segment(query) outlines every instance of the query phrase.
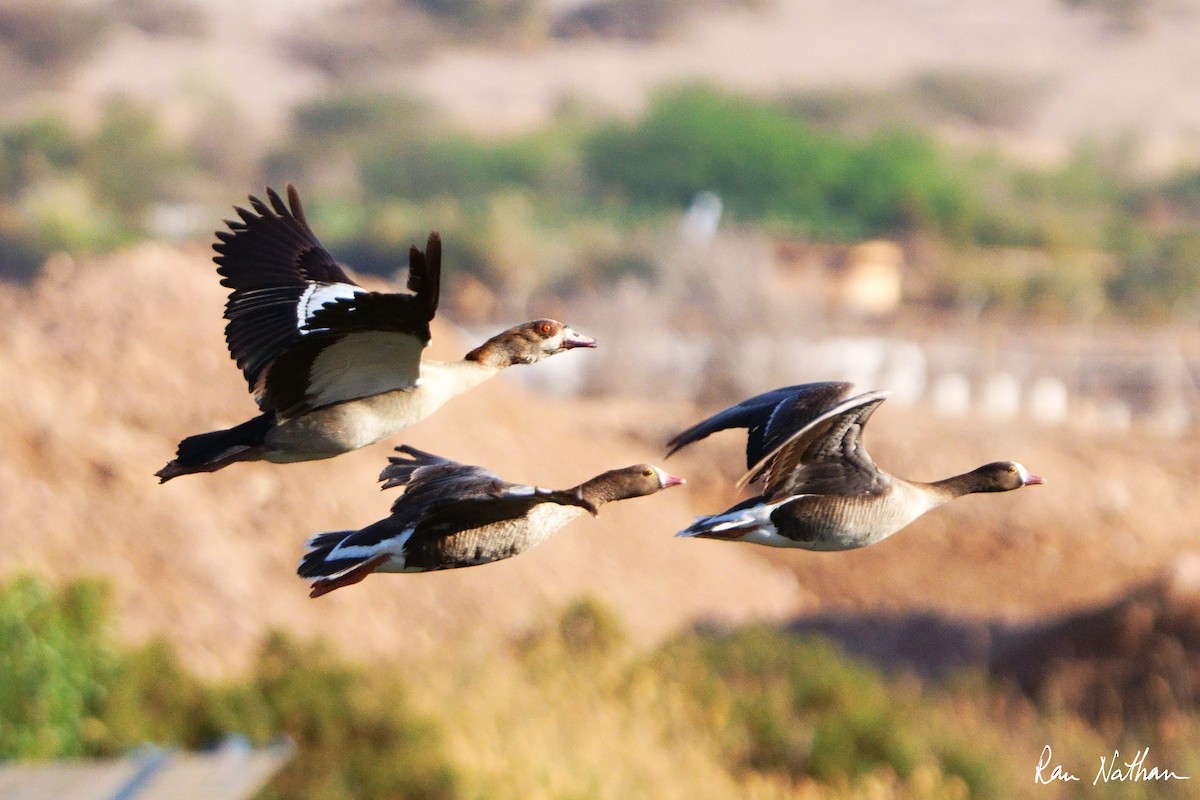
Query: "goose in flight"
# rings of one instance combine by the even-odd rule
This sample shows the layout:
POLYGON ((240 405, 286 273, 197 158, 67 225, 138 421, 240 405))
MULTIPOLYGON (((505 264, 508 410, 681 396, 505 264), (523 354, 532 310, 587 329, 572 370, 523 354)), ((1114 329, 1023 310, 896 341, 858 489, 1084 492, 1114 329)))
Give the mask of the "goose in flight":
POLYGON ((321 244, 307 223, 296 188, 286 185, 287 202, 269 188, 266 202, 251 196, 251 210, 236 208, 239 220, 227 221, 228 231, 218 231, 214 250, 222 285, 231 289, 225 308, 227 345, 256 399, 261 414, 232 428, 186 437, 179 445, 176 457, 156 474, 162 482, 184 474, 215 471, 237 461, 264 460, 277 463, 324 459, 380 441, 429 416, 447 402, 514 364, 530 364, 569 349, 595 346, 597 342, 550 318, 527 322, 497 334, 456 361, 422 360, 439 300, 442 244, 437 233, 431 233, 425 250, 410 248, 407 293, 372 292, 356 284, 321 244))
POLYGON ((640 464, 606 472, 569 489, 555 490, 509 482, 481 467, 462 464, 403 445, 380 475, 384 488, 404 486, 388 517, 361 529, 324 532, 311 538, 297 574, 312 581, 311 598, 360 581, 373 572, 419 572, 475 566, 515 556, 547 540, 562 527, 585 513, 595 515, 604 503, 650 495, 685 482, 653 465, 640 464))
POLYGON ((890 536, 929 511, 965 494, 1008 491, 1045 482, 1016 461, 995 461, 963 474, 930 483, 910 481, 889 474, 876 465, 861 440, 865 424, 888 394, 877 391, 851 396, 852 384, 831 382, 784 387, 743 401, 682 432, 669 443, 670 453, 726 428, 748 428, 747 471, 738 486, 761 482, 762 492, 719 514, 700 517, 678 536, 753 542, 770 546, 833 551, 865 547, 890 536))

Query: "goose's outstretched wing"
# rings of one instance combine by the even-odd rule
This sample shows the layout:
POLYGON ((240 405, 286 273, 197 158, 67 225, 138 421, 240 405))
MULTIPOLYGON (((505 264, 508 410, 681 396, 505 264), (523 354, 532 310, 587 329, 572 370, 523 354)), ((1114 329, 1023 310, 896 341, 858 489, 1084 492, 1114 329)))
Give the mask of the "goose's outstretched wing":
POLYGON ((262 409, 286 416, 333 403, 415 385, 422 351, 430 339, 429 324, 436 312, 440 288, 441 244, 438 234, 431 234, 425 251, 410 248, 408 287, 412 294, 372 292, 356 284, 318 240, 308 224, 295 187, 287 185, 287 204, 273 189, 267 189, 267 202, 251 196, 251 209, 236 208, 239 219, 226 222, 230 230, 217 232, 216 258, 223 285, 231 289, 226 305, 226 341, 262 409))
POLYGON ((853 388, 853 384, 842 382, 819 382, 784 387, 766 392, 738 403, 700 422, 677 435, 668 444, 668 457, 680 449, 719 431, 734 428, 746 428, 748 432, 746 452, 748 470, 775 449, 795 431, 846 397, 853 388))
POLYGON ((862 441, 863 429, 870 416, 887 397, 887 392, 878 391, 861 394, 838 403, 794 431, 757 462, 738 483, 740 487, 761 479, 767 497, 778 497, 800 494, 829 494, 852 495, 882 491, 889 479, 879 471, 862 441))

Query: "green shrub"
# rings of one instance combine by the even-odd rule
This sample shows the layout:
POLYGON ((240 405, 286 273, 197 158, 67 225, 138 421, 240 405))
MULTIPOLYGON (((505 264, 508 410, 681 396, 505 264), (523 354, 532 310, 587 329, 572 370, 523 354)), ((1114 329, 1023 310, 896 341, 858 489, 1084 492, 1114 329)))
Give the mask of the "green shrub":
POLYGON ((293 761, 269 784, 265 798, 354 798, 362 800, 393 798, 447 799, 456 796, 456 774, 443 759, 436 729, 409 712, 402 687, 386 674, 369 675, 340 661, 326 648, 318 644, 300 644, 284 634, 274 634, 264 645, 249 684, 231 687, 225 701, 229 727, 260 741, 285 733, 298 747, 293 761))
POLYGON ((643 120, 631 125, 612 124, 594 133, 583 146, 586 170, 601 192, 615 192, 632 203, 651 208, 683 208, 700 190, 716 191, 731 213, 745 220, 780 220, 822 236, 851 237, 902 233, 921 227, 955 234, 965 226, 969 195, 928 139, 913 133, 886 133, 863 142, 816 130, 777 106, 693 87, 660 96, 643 120))
POLYGON ((81 168, 99 201, 120 214, 132 227, 137 227, 142 213, 154 202, 166 198, 187 165, 186 156, 166 140, 162 133, 157 115, 152 110, 124 100, 116 100, 107 107, 97 130, 87 139, 81 168))
POLYGON ((361 160, 360 177, 364 189, 373 197, 400 197, 411 200, 427 200, 440 197, 452 197, 478 201, 487 194, 509 186, 533 186, 540 175, 543 163, 537 152, 517 144, 488 145, 467 137, 450 135, 389 142, 370 150, 361 160))
POLYGON ((83 145, 78 136, 72 133, 64 120, 56 116, 44 116, 0 130, 0 198, 9 201, 16 201, 28 187, 39 181, 74 168, 78 165, 83 145))
POLYGON ((163 640, 155 640, 125 652, 112 672, 100 720, 102 727, 91 749, 94 755, 117 755, 148 742, 190 748, 208 747, 222 738, 228 729, 221 726, 216 719, 213 692, 183 667, 174 648, 163 640))
POLYGON ((356 149, 378 140, 390 141, 418 138, 430 123, 428 112, 420 101, 403 95, 347 92, 317 98, 301 104, 292 111, 294 134, 299 140, 296 150, 315 146, 323 153, 331 150, 356 149))
POLYGON ((82 755, 89 751, 89 737, 106 698, 106 691, 117 663, 117 654, 111 646, 106 592, 97 583, 83 582, 57 591, 33 577, 17 577, 0 585, 0 759, 37 759, 82 755))
POLYGON ((173 649, 159 641, 123 652, 115 646, 106 593, 100 585, 83 581, 54 591, 43 581, 26 577, 0 584, 0 759, 37 759, 119 754, 145 742, 194 748, 209 746, 230 733, 240 731, 259 744, 286 735, 296 743, 296 756, 260 796, 272 800, 450 798, 457 796, 457 776, 442 755, 437 729, 410 712, 403 689, 389 673, 368 674, 342 662, 321 645, 302 645, 279 633, 267 640, 250 678, 224 685, 204 684, 182 668, 173 649))

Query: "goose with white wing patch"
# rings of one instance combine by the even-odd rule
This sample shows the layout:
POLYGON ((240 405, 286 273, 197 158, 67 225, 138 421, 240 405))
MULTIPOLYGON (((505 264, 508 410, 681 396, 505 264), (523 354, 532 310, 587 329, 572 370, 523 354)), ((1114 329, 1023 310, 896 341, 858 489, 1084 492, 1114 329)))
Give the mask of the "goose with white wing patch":
POLYGON ((462 464, 403 445, 380 475, 384 489, 403 485, 406 491, 393 503, 391 515, 362 529, 327 532, 312 537, 298 570, 299 576, 312 580, 311 598, 358 582, 374 572, 419 572, 475 566, 515 556, 545 541, 565 525, 585 512, 595 515, 604 503, 650 495, 685 482, 650 464, 641 464, 606 472, 567 490, 554 490, 509 482, 481 467, 462 464))
POLYGON ((162 482, 184 474, 215 471, 237 461, 264 460, 279 463, 324 459, 380 441, 429 416, 447 402, 515 364, 530 364, 569 349, 596 346, 595 341, 552 319, 540 319, 515 326, 491 338, 456 362, 422 361, 439 300, 442 244, 437 233, 431 233, 425 250, 410 248, 407 293, 372 292, 355 283, 315 236, 306 219, 295 187, 286 185, 287 203, 268 187, 267 203, 251 196, 251 210, 235 208, 240 219, 226 222, 230 230, 217 232, 216 257, 222 285, 231 289, 225 309, 227 344, 263 413, 233 428, 188 437, 180 443, 176 457, 156 474, 162 482))
POLYGON ((748 428, 747 463, 749 469, 738 486, 761 481, 763 491, 720 514, 701 517, 678 536, 745 541, 771 546, 831 551, 854 549, 881 541, 933 509, 965 494, 1008 491, 1045 482, 1014 461, 994 462, 957 476, 929 483, 909 481, 891 475, 877 467, 862 442, 862 432, 870 416, 886 397, 886 392, 870 392, 851 397, 852 384, 831 382, 784 387, 746 400, 707 419, 678 435, 669 444, 669 454, 720 430, 748 428))

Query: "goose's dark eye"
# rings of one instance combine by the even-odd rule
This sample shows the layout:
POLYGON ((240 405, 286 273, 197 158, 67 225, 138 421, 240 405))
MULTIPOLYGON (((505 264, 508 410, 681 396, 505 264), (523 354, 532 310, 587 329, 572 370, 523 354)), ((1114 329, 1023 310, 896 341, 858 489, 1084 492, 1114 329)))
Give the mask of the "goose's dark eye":
POLYGON ((649 477, 653 475, 654 473, 652 469, 648 468, 641 473, 645 477, 649 477))

